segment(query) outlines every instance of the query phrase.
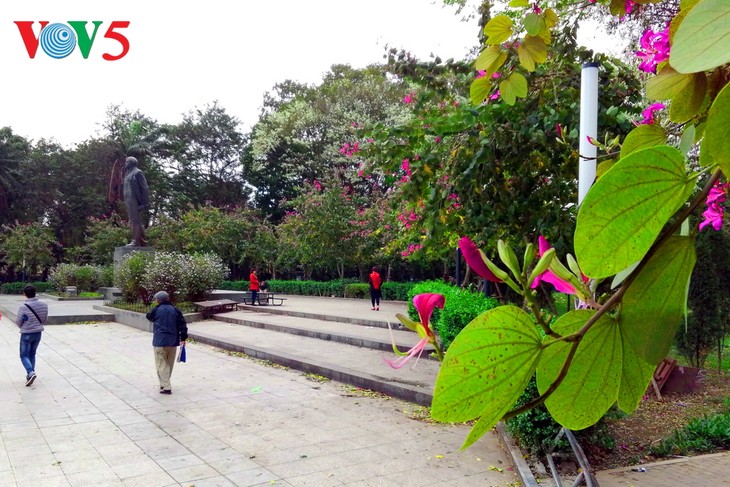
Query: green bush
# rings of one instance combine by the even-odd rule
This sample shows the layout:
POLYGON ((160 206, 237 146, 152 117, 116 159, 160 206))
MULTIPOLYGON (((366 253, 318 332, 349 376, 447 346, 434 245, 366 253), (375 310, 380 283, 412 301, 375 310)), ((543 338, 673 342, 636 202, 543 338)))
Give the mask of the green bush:
POLYGON ((53 284, 49 282, 44 282, 39 281, 35 282, 11 282, 0 285, 0 294, 9 294, 18 295, 23 294, 23 290, 25 286, 29 284, 33 285, 36 289, 38 293, 52 291, 54 288, 53 284))
POLYGON ((445 351, 461 331, 467 325, 475 318, 484 312, 497 307, 498 303, 496 299, 484 296, 482 293, 460 288, 440 281, 427 281, 414 286, 409 293, 409 301, 408 310, 410 318, 416 321, 420 321, 412 301, 413 296, 424 293, 437 293, 445 296, 445 304, 443 310, 436 308, 430 322, 441 339, 441 345, 445 351))
POLYGON ((108 281, 108 268, 104 267, 88 265, 66 264, 60 264, 51 270, 49 280, 58 292, 64 292, 67 286, 76 286, 79 292, 96 292, 100 287, 104 287, 108 281))
POLYGON ((691 420, 684 428, 676 430, 670 437, 664 439, 656 446, 651 448, 651 454, 663 457, 673 455, 687 455, 691 453, 705 453, 730 448, 730 413, 723 413, 718 415, 691 420))
POLYGON ((146 304, 151 303, 153 294, 143 285, 146 266, 152 255, 146 252, 133 252, 124 256, 114 269, 114 276, 113 280, 115 287, 119 288, 121 292, 123 300, 127 302, 133 302, 140 300, 146 304))
POLYGON ((369 284, 359 283, 348 284, 345 288, 344 297, 349 298, 366 298, 370 296, 369 288, 369 284))
POLYGON ((410 282, 392 282, 384 282, 381 289, 382 291, 382 300, 399 301, 408 301, 409 292, 417 284, 410 282))

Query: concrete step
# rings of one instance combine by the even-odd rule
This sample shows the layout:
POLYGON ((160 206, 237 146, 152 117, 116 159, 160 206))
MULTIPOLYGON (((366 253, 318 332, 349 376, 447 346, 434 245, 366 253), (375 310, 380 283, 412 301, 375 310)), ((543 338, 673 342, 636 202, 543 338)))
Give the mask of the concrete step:
MULTIPOLYGON (((380 392, 422 405, 430 405, 439 365, 435 360, 413 360, 401 369, 394 369, 387 364, 384 359, 394 360, 395 354, 354 345, 259 327, 246 326, 215 320, 193 322, 188 325, 190 338, 222 349, 241 353, 306 372, 321 375, 337 381, 380 392)), ((417 343, 417 336, 412 333, 414 340, 411 345, 417 343)), ((194 357, 189 357, 189 361, 195 361, 194 357)))
MULTIPOLYGON (((264 329, 324 340, 393 353, 393 341, 403 353, 419 342, 419 337, 413 332, 404 327, 398 322, 391 324, 392 330, 376 327, 337 321, 324 320, 281 314, 270 314, 268 308, 262 308, 253 307, 254 311, 238 311, 212 315, 215 320, 251 327, 264 329)), ((424 351, 423 358, 429 357, 434 347, 428 346, 424 351)))
MULTIPOLYGON (((346 323, 364 326, 383 328, 388 328, 388 322, 395 328, 401 325, 395 315, 382 311, 372 311, 367 318, 355 317, 345 311, 327 309, 327 312, 317 312, 294 310, 286 306, 274 306, 270 305, 264 306, 239 305, 239 309, 244 309, 250 311, 262 311, 269 314, 292 316, 303 318, 307 318, 322 321, 333 321, 341 323, 346 323)), ((363 309, 370 310, 369 303, 365 301, 357 300, 361 301, 363 309)))

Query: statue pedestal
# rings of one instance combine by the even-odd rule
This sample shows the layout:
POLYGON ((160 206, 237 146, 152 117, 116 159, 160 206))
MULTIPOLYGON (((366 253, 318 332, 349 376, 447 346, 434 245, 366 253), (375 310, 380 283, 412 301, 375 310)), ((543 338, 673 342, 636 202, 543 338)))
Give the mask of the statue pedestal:
POLYGON ((122 246, 115 248, 113 257, 115 266, 120 262, 123 257, 133 252, 147 252, 154 255, 155 249, 152 247, 144 246, 122 246))

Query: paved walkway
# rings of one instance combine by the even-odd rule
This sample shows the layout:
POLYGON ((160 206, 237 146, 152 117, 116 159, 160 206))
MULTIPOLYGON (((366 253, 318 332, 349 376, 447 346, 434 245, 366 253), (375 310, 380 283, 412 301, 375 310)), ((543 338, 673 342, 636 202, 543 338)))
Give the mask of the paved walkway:
MULTIPOLYGON (((17 357, 17 333, 6 317, 1 320, 0 330, 0 487, 19 486, 119 485, 134 486, 282 485, 287 486, 513 486, 518 479, 506 468, 511 464, 495 437, 488 437, 464 452, 458 451, 469 427, 437 425, 409 419, 419 408, 410 402, 359 395, 351 387, 335 382, 317 383, 295 370, 268 366, 197 343, 189 344, 189 363, 176 365, 172 397, 157 394, 149 333, 118 324, 48 326, 39 352, 38 381, 30 388, 23 387, 24 372, 17 357)), ((730 452, 645 465, 646 473, 625 468, 597 473, 601 487, 730 486, 730 452)), ((309 316, 314 313, 339 321, 369 322, 375 329, 405 310, 404 303, 383 303, 379 312, 371 311, 368 301, 290 296, 283 307, 254 308, 234 314, 253 316, 276 310, 309 316)), ((250 341, 259 340, 258 329, 208 320, 190 327, 226 337, 222 329, 236 329, 250 341)), ((62 315, 82 312, 93 304, 50 302, 52 313, 62 315)), ((0 295, 0 310, 16 309, 22 299, 0 295)), ((428 376, 431 363, 422 360, 415 372, 428 376)), ((274 346, 283 347, 291 338, 282 333, 274 346)), ((321 347, 311 353, 325 354, 330 342, 322 341, 321 347)), ((328 331, 332 326, 324 323, 319 331, 328 331)))
POLYGON ((419 407, 399 400, 367 396, 336 382, 319 383, 294 370, 268 366, 197 343, 189 344, 188 363, 175 365, 172 396, 158 394, 149 333, 115 323, 48 326, 40 347, 37 365, 38 378, 32 387, 24 387, 24 372, 17 356, 18 339, 15 327, 5 316, 0 323, 0 487, 19 486, 313 486, 510 486, 517 480, 499 443, 489 438, 464 452, 458 450, 469 428, 462 425, 439 425, 410 419, 419 407))

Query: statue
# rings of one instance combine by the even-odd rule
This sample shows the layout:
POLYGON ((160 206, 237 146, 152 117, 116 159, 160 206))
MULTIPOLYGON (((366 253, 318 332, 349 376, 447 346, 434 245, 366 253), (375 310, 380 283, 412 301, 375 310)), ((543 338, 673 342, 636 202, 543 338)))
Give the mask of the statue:
POLYGON ((132 157, 127 157, 124 166, 123 175, 123 194, 129 222, 132 230, 132 240, 128 246, 146 246, 147 242, 144 229, 143 216, 145 210, 149 205, 149 188, 145 177, 141 170, 137 167, 138 162, 136 158, 132 157))

